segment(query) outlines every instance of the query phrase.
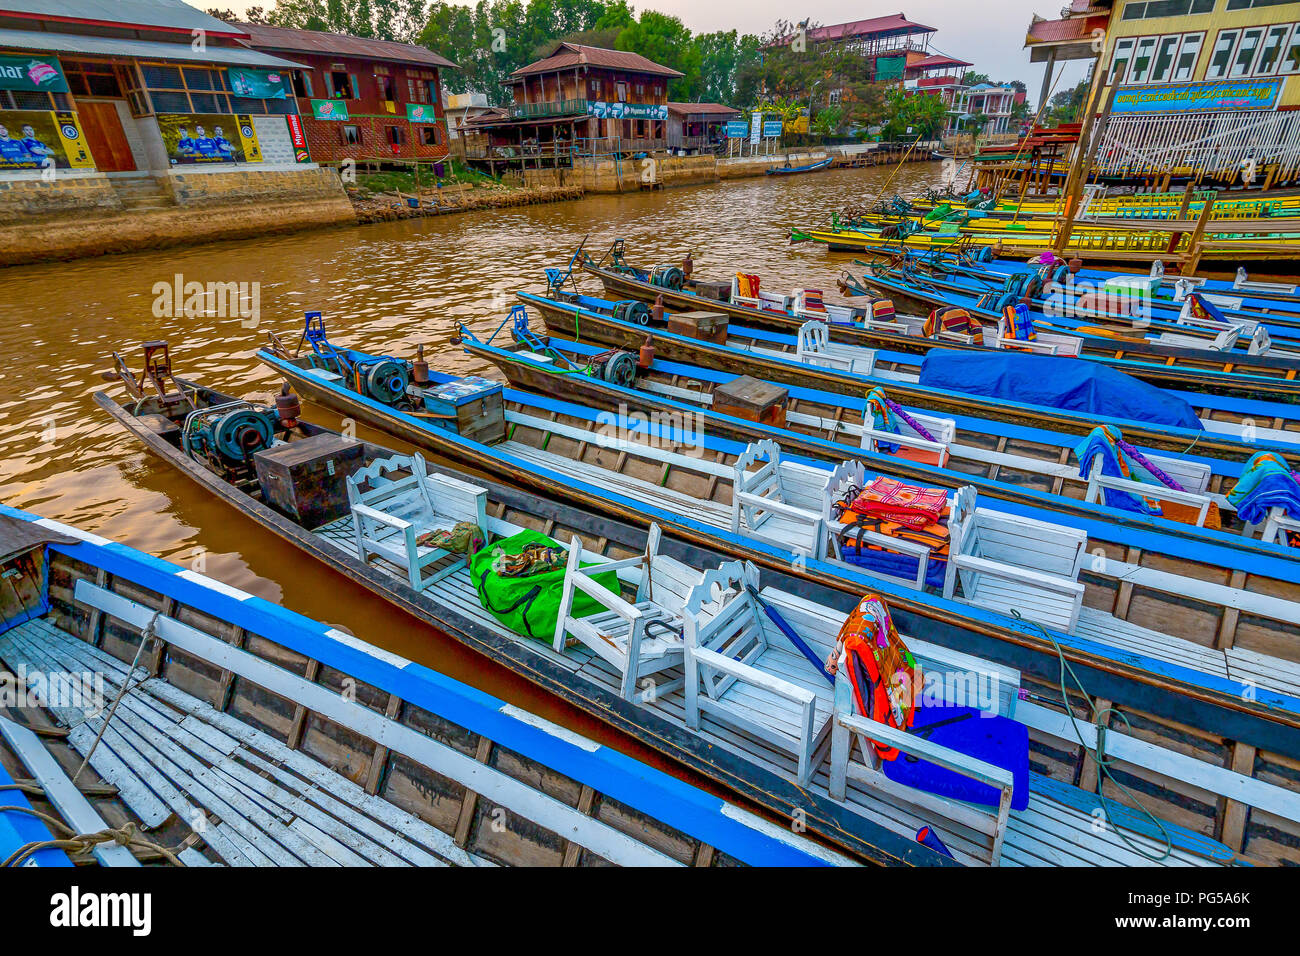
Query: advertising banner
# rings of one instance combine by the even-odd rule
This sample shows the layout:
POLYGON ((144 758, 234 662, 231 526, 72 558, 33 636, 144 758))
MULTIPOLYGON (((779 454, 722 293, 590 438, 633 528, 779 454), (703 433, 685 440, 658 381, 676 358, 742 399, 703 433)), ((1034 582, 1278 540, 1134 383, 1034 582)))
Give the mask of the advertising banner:
POLYGON ((310 155, 300 117, 295 114, 290 114, 285 117, 287 124, 296 162, 301 163, 311 163, 310 155))
POLYGON ((238 96, 248 98, 273 99, 283 99, 287 97, 283 80, 288 77, 280 71, 251 69, 240 67, 231 67, 227 70, 231 91, 238 96))
POLYGON ((0 55, 0 89, 32 91, 59 92, 68 92, 68 86, 57 58, 53 57, 22 55, 0 55))
POLYGON ((1112 112, 1118 114, 1240 110, 1268 110, 1277 108, 1284 79, 1266 79, 1184 84, 1121 89, 1115 96, 1112 112))
POLYGON ((171 165, 205 165, 221 163, 262 163, 262 155, 251 117, 246 115, 212 114, 159 114, 157 118, 164 145, 171 165))
POLYGON ((414 123, 436 123, 440 122, 435 106, 430 104, 421 104, 407 103, 406 108, 407 121, 414 123))
POLYGON ((318 120, 331 120, 344 121, 349 119, 346 103, 340 100, 328 99, 311 99, 311 105, 314 118, 318 120))
POLYGON ((6 111, 0 111, 0 170, 40 170, 63 168, 89 169, 95 166, 75 113, 64 111, 6 111))
POLYGON ((668 109, 666 104, 639 104, 619 102, 587 101, 587 113, 598 118, 656 119, 661 120, 667 120, 668 109))

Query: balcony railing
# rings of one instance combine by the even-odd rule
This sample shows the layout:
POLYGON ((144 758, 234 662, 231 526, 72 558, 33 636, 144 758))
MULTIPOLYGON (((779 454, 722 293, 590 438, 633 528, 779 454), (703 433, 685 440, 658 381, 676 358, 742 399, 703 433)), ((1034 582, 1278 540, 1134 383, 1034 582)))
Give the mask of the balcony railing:
POLYGON ((584 99, 568 99, 563 100, 533 103, 513 104, 508 108, 510 117, 520 119, 541 118, 568 115, 586 115, 588 100, 584 99))

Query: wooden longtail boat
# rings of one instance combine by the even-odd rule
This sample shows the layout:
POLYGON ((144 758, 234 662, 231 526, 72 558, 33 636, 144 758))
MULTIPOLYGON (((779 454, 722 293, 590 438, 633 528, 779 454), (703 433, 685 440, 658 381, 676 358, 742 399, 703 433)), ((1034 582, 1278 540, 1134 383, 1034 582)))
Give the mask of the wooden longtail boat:
MULTIPOLYGON (((1253 282, 1246 276, 1232 283, 1168 276, 1156 265, 1146 277, 1083 267, 1072 278, 1067 274, 1050 293, 1055 304, 1071 303, 1070 315, 1080 308, 1079 299, 1089 291, 1117 295, 1137 295, 1156 321, 1179 322, 1191 311, 1187 299, 1193 292, 1202 295, 1232 323, 1244 326, 1262 324, 1272 333, 1283 337, 1294 336, 1300 325, 1300 300, 1268 290, 1292 288, 1280 283, 1253 282)), ((1027 290, 1032 300, 1043 300, 1042 281, 1030 277, 1041 272, 1040 264, 1005 261, 981 262, 967 255, 900 256, 883 248, 870 250, 871 261, 855 260, 857 264, 870 268, 883 262, 893 270, 902 269, 931 279, 952 281, 962 288, 987 292, 1020 291, 1019 301, 1027 290)), ((1110 317, 1130 323, 1133 316, 1086 309, 1078 314, 1103 319, 1110 317)))
MULTIPOLYGON (((1174 460, 1153 456, 1162 468, 1179 474, 1189 504, 1183 521, 1105 506, 1101 474, 1080 475, 1073 447, 1078 443, 1063 436, 1056 445, 1045 441, 1032 449, 1008 436, 970 436, 917 408, 903 409, 931 431, 938 442, 905 435, 892 453, 882 450, 889 438, 873 430, 866 401, 809 389, 791 389, 782 408, 783 427, 712 411, 715 390, 737 379, 736 375, 655 359, 648 368, 638 369, 634 388, 589 373, 603 351, 599 348, 550 336, 542 355, 525 343, 502 346, 481 342, 466 329, 460 333, 466 353, 493 364, 518 388, 608 410, 627 409, 665 421, 700 416, 699 424, 709 435, 745 444, 773 437, 787 453, 834 464, 852 457, 870 468, 912 483, 955 490, 969 484, 981 495, 1022 506, 1026 515, 1061 522, 1088 531, 1090 538, 1115 554, 1136 546, 1172 557, 1172 543, 1139 545, 1114 534, 1113 525, 1152 530, 1194 543, 1223 545, 1246 552, 1300 560, 1300 551, 1271 533, 1267 542, 1252 536, 1261 530, 1241 522, 1227 497, 1243 471, 1241 465, 1183 455, 1174 460), (1216 510, 1219 527, 1204 527, 1211 507, 1216 510)), ((1198 577, 1220 567, 1218 557, 1200 565, 1194 560, 1183 569, 1198 577)))
MULTIPOLYGON (((1148 362, 1175 361, 1177 365, 1220 370, 1228 374, 1294 379, 1300 370, 1300 325, 1234 312, 1223 319, 1199 319, 1126 292, 1098 289, 1068 280, 1066 284, 1051 283, 1027 302, 1020 289, 1005 291, 973 278, 937 275, 923 269, 869 264, 861 279, 846 275, 841 279, 849 296, 887 297, 896 308, 923 315, 948 306, 963 308, 984 325, 983 343, 995 347, 1045 350, 1046 346, 998 338, 1004 308, 1025 304, 1037 332, 1047 333, 1043 343, 1054 343, 1058 354, 1075 354, 1108 362, 1111 357, 1126 355, 1148 362), (1093 308, 1090 304, 1100 298, 1119 304, 1127 314, 1093 308), (1197 358, 1176 357, 1170 350, 1195 352, 1197 358)), ((901 320, 922 335, 923 319, 906 317, 901 320)))
POLYGON ((800 865, 848 862, 842 857, 650 767, 366 642, 200 575, 84 532, 10 508, 0 508, 6 578, 15 584, 0 635, 0 672, 46 689, 44 697, 0 712, 0 784, 10 788, 3 802, 26 809, 0 812, 0 859, 12 865, 129 867, 157 863, 191 866, 702 865, 729 863, 800 865), (69 834, 103 834, 84 859, 47 844, 69 834), (65 768, 81 766, 89 772, 74 777, 65 768))
MULTIPOLYGON (((1060 343, 1061 349, 1164 387, 1249 394, 1260 398, 1287 398, 1300 396, 1300 359, 1234 353, 1228 356, 1208 350, 1214 336, 1189 328, 1180 329, 1191 337, 1203 336, 1207 348, 1192 348, 1179 344, 1165 344, 1140 338, 1130 339, 1065 330, 1074 341, 1060 343)), ((795 333, 814 317, 788 296, 775 296, 767 308, 714 300, 688 290, 670 290, 634 275, 588 264, 582 270, 600 279, 611 296, 653 302, 660 295, 669 311, 710 311, 743 321, 747 325, 795 333)), ((828 330, 833 341, 921 356, 938 345, 965 350, 995 350, 1002 344, 997 333, 997 314, 981 309, 980 315, 993 319, 980 341, 951 338, 939 342, 922 334, 922 319, 902 316, 891 322, 832 323, 828 330)), ((900 285, 898 292, 884 290, 900 284, 882 281, 880 294, 898 299, 900 307, 928 313, 934 306, 913 289, 900 285)))
MULTIPOLYGON (((1000 629, 1004 638, 1066 648, 1091 647, 1101 656, 1133 662, 1135 649, 1169 644, 1180 649, 1168 660, 1163 650, 1140 651, 1141 667, 1155 674, 1198 658, 1209 670, 1178 671, 1199 687, 1225 686, 1210 671, 1229 676, 1230 668, 1220 666, 1221 650, 1204 657, 1191 640, 1161 636, 1151 645, 1152 631, 1108 614, 1083 613, 1086 637, 1064 633, 1076 629, 1073 610, 1054 620, 1065 627, 1046 636, 1037 625, 966 602, 932 597, 915 584, 821 557, 819 532, 807 527, 809 541, 769 540, 738 523, 731 489, 739 475, 733 463, 752 455, 753 449, 718 444, 704 435, 702 449, 693 444, 698 438, 671 424, 662 435, 652 427, 645 442, 612 438, 599 431, 618 427, 608 414, 528 393, 508 392, 505 396, 506 439, 488 446, 431 423, 428 418, 359 393, 321 368, 319 355, 286 359, 263 350, 258 358, 283 375, 294 389, 354 419, 386 430, 429 451, 512 477, 532 488, 618 518, 646 524, 656 522, 669 532, 704 547, 850 592, 875 588, 900 611, 947 622, 976 620, 1000 629)), ((1219 620, 1223 606, 1264 606, 1266 598, 1243 596, 1232 589, 1202 588, 1186 577, 1147 571, 1132 561, 1107 557, 1099 547, 1081 570, 1103 604, 1130 608, 1115 596, 1136 586, 1162 607, 1151 623, 1166 626, 1180 616, 1168 601, 1184 602, 1192 593, 1219 606, 1198 623, 1194 614, 1173 629, 1191 634, 1210 620, 1219 620)), ((1220 558, 1229 563, 1246 561, 1281 582, 1297 573, 1290 559, 1234 557, 1230 547, 1220 558)), ((1274 616, 1259 634, 1272 634, 1299 626, 1291 601, 1284 600, 1262 612, 1274 616)), ((1284 635, 1266 650, 1272 654, 1288 653, 1294 639, 1284 635)), ((345 349, 345 359, 369 366, 377 357, 345 349)), ((1283 674, 1289 665, 1271 655, 1263 669, 1283 674)), ((457 380, 435 374, 430 381, 438 386, 457 380)), ((1214 638, 1199 632, 1195 639, 1210 645, 1214 638)), ((1144 554, 1136 550, 1127 556, 1140 563, 1144 554)), ((817 468, 817 479, 832 474, 817 468)))
MULTIPOLYGON (((1143 725, 1139 707, 1128 711, 1135 730, 1106 732, 1106 759, 1115 779, 1141 782, 1142 800, 1161 821, 1159 831, 1112 796, 1105 802, 1075 785, 1081 753, 1094 746, 1091 727, 1078 725, 1086 743, 1081 746, 1064 711, 1051 705, 1054 676, 1042 679, 968 656, 980 643, 972 632, 966 655, 931 643, 944 629, 917 630, 905 611, 894 615, 920 661, 947 674, 982 674, 992 692, 983 706, 1028 728, 1033 761, 1027 810, 994 814, 894 785, 852 759, 836 765, 853 720, 835 709, 850 699, 836 686, 833 703, 821 676, 797 655, 751 602, 761 599, 819 649, 844 617, 823 599, 846 600, 836 589, 780 571, 763 572, 758 599, 724 589, 722 610, 700 617, 706 606, 689 600, 683 612, 701 622, 700 637, 732 622, 763 633, 763 650, 741 674, 759 680, 778 667, 786 692, 813 702, 818 732, 806 735, 771 731, 773 744, 735 727, 737 701, 721 695, 705 708, 706 689, 699 690, 700 729, 688 729, 680 667, 657 675, 662 692, 620 696, 616 672, 580 645, 559 651, 508 632, 484 612, 464 571, 448 574, 418 591, 408 585, 406 572, 381 559, 358 560, 348 517, 309 530, 264 506, 252 489, 233 485, 181 452, 175 434, 161 434, 154 400, 122 406, 102 392, 95 400, 149 449, 251 518, 398 605, 661 751, 782 815, 796 814, 809 832, 862 856, 883 862, 1047 865, 1142 864, 1203 865, 1240 858, 1265 863, 1298 857, 1286 834, 1300 831, 1300 798, 1263 778, 1279 759, 1264 740, 1277 730, 1277 715, 1231 703, 1240 716, 1224 725, 1222 711, 1202 713, 1203 704, 1183 699, 1170 715, 1143 725), (1233 734, 1254 729, 1262 734, 1250 774, 1224 768, 1216 752, 1229 723, 1233 734), (955 859, 942 856, 912 840, 921 825, 934 826, 955 859), (1185 721, 1204 717, 1219 721, 1213 737, 1190 731, 1185 721), (817 760, 799 785, 800 761, 792 748, 817 760), (831 768, 821 764, 829 744, 831 768), (1095 827, 1099 811, 1109 825, 1095 827)), ((565 542, 579 534, 588 560, 639 554, 647 548, 645 531, 489 481, 459 476, 484 488, 492 536, 536 526, 565 542)), ((677 575, 719 560, 719 555, 667 536, 656 553, 678 558, 677 575)), ((617 571, 629 586, 671 568, 654 557, 640 557, 617 571)), ((1080 661, 1074 667, 1093 692, 1115 690, 1093 665, 1080 661)), ((186 383, 191 398, 202 407, 226 405, 231 398, 186 383)), ((728 581, 725 569, 701 575, 696 592, 707 598, 728 581)), ((362 459, 390 457, 390 450, 364 444, 362 459)), ((304 434, 325 434, 324 430, 300 423, 304 434)), ((773 840, 790 836, 772 827, 773 840)))
MULTIPOLYGON (((861 360, 874 364, 871 375, 823 366, 815 356, 800 360, 795 339, 778 333, 730 326, 727 344, 712 343, 658 329, 652 330, 656 354, 663 359, 779 383, 857 397, 874 387, 884 387, 897 402, 965 420, 978 419, 1083 438, 1102 422, 1118 426, 1132 443, 1162 453, 1181 453, 1194 447, 1201 456, 1239 462, 1259 451, 1275 451, 1300 466, 1300 406, 1203 393, 1173 392, 1192 405, 1205 430, 1199 431, 1126 419, 1116 419, 920 386, 906 370, 909 358, 899 353, 868 354, 871 350, 862 350, 861 360)), ((645 342, 648 330, 645 326, 621 321, 579 305, 521 292, 517 298, 538 311, 550 329, 564 336, 635 351, 645 342)))
MULTIPOLYGON (((1197 218, 1207 201, 1213 201, 1212 219, 1288 218, 1300 215, 1300 195, 1281 193, 1275 195, 1239 194, 1202 190, 1193 193, 1184 211, 1185 192, 1139 193, 1123 195, 1094 195, 1086 198, 1086 205, 1080 215, 1134 219, 1197 218)), ((990 217, 1050 217, 1063 215, 1064 198, 1032 199, 1003 198, 991 203, 988 198, 969 201, 954 196, 937 203, 924 200, 903 200, 896 210, 925 216, 947 207, 956 213, 965 210, 983 211, 990 217)))
POLYGON ((766 170, 766 174, 772 176, 801 174, 825 170, 830 168, 834 161, 832 157, 795 167, 787 165, 782 167, 770 167, 766 170))
MULTIPOLYGON (((978 233, 955 231, 949 233, 917 232, 900 239, 888 239, 877 229, 832 229, 793 231, 794 240, 822 242, 832 252, 863 252, 869 247, 885 245, 899 252, 905 249, 920 252, 949 248, 959 244, 1001 249, 1008 253, 1026 256, 1052 250, 1052 235, 1028 230, 978 233)), ((1116 263, 1182 257, 1190 254, 1189 233, 1162 229, 1111 231, 1077 222, 1063 254, 1084 257, 1090 261, 1116 263)), ((1231 267, 1292 261, 1300 251, 1300 238, 1290 233, 1275 238, 1265 233, 1226 233, 1208 232, 1199 250, 1199 261, 1228 263, 1231 267)))

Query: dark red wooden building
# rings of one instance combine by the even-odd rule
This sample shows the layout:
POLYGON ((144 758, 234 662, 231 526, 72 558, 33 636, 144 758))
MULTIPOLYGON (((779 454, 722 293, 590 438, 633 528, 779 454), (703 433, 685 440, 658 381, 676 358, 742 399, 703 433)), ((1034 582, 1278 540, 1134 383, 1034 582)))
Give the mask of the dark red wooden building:
POLYGON ((238 27, 250 35, 249 44, 256 49, 280 54, 309 68, 293 70, 293 86, 311 158, 318 162, 390 158, 440 160, 448 155, 448 134, 442 104, 440 71, 456 65, 426 48, 408 44, 336 34, 239 22, 238 27))

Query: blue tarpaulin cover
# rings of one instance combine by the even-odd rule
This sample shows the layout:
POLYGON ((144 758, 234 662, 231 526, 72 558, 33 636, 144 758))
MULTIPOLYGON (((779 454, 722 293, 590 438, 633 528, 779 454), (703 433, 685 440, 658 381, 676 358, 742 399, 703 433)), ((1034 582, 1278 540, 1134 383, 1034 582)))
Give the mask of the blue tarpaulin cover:
POLYGON ((1081 359, 1013 352, 986 353, 932 348, 923 360, 919 385, 929 387, 1140 422, 1170 425, 1200 431, 1202 427, 1191 406, 1180 398, 1108 366, 1081 359))

